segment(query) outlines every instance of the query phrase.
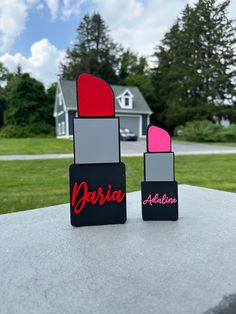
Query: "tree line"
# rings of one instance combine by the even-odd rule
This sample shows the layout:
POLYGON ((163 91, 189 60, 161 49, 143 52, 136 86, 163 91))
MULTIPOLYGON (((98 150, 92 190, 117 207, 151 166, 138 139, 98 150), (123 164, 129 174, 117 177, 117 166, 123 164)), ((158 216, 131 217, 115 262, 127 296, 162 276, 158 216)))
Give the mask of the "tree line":
POLYGON ((18 66, 15 72, 11 74, 0 62, 0 83, 3 83, 0 86, 0 123, 2 136, 17 137, 28 137, 36 135, 54 135, 54 126, 55 124, 53 114, 53 108, 55 99, 56 83, 53 83, 47 90, 43 84, 43 83, 31 77, 29 73, 23 73, 20 66, 18 66))
MULTIPOLYGON (((112 38, 108 27, 99 13, 86 14, 76 30, 76 37, 73 44, 66 50, 66 57, 59 69, 59 77, 63 79, 74 80, 78 74, 86 72, 102 78, 111 84, 138 86, 153 111, 151 121, 165 127, 171 134, 177 126, 182 125, 189 121, 206 119, 215 122, 220 122, 222 118, 227 119, 232 123, 236 122, 236 73, 235 69, 236 59, 236 39, 234 21, 228 17, 229 0, 199 0, 194 6, 187 5, 166 34, 159 45, 155 47, 151 65, 145 56, 141 56, 130 49, 126 49, 112 38)), ((5 87, 0 89, 0 123, 5 125, 10 124, 16 124, 33 123, 39 119, 49 125, 54 123, 52 118, 55 88, 55 84, 46 91, 42 84, 21 71, 11 74, 0 63, 0 80, 7 82, 5 87)))

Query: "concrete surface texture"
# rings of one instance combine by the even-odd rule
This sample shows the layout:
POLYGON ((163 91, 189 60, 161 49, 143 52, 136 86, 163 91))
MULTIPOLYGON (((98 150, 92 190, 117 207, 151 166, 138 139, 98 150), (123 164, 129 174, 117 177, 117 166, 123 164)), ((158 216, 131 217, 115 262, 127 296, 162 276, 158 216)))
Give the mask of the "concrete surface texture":
MULTIPOLYGON (((177 155, 181 155, 204 154, 229 154, 233 153, 236 154, 236 147, 225 146, 215 145, 196 143, 176 141, 173 141, 172 146, 172 151, 177 155)), ((121 142, 121 155, 125 157, 126 156, 143 156, 143 153, 146 152, 146 139, 142 139, 136 142, 121 142)), ((44 159, 73 158, 73 154, 42 154, 40 155, 0 155, 0 160, 25 160, 44 159)))
POLYGON ((0 313, 103 313, 124 313, 193 314, 208 312, 219 305, 224 296, 235 294, 236 290, 236 194, 183 185, 179 187, 180 220, 176 222, 142 222, 141 217, 140 192, 128 193, 128 220, 126 224, 120 225, 74 228, 69 223, 69 208, 68 204, 0 216, 0 292, 1 298, 0 313))

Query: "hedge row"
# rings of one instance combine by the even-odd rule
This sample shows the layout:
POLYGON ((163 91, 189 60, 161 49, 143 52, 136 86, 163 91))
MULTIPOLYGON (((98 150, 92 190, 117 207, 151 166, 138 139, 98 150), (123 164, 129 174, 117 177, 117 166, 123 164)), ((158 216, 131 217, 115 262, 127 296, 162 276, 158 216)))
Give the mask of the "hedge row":
POLYGON ((179 137, 184 139, 186 140, 198 142, 236 142, 236 124, 233 124, 227 127, 223 127, 218 124, 216 124, 206 120, 202 120, 204 121, 194 121, 186 123, 186 125, 182 127, 180 127, 176 129, 176 133, 179 137))

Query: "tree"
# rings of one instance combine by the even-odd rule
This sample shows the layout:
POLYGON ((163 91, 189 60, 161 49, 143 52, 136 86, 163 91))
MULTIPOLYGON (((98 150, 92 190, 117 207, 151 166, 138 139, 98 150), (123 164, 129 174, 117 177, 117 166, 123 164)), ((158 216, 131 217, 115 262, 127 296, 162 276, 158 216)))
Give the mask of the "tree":
POLYGON ((54 83, 47 89, 46 94, 46 103, 47 105, 45 106, 46 116, 46 123, 54 126, 55 124, 55 120, 53 116, 54 105, 55 101, 57 85, 57 83, 54 83))
POLYGON ((120 59, 119 74, 119 79, 122 83, 126 78, 126 77, 134 75, 147 75, 149 67, 146 58, 143 56, 139 57, 129 49, 122 51, 120 59))
POLYGON ((187 5, 181 16, 165 35, 160 46, 156 49, 154 54, 157 65, 153 72, 153 82, 159 102, 155 107, 156 115, 157 119, 171 131, 178 125, 187 121, 203 119, 220 120, 222 116, 227 117, 229 110, 228 105, 235 105, 235 89, 234 78, 236 74, 234 68, 236 57, 234 46, 236 42, 235 33, 235 28, 232 21, 227 16, 227 8, 229 4, 229 0, 220 1, 214 0, 199 0, 194 7, 187 5))
POLYGON ((67 49, 65 62, 61 64, 61 77, 65 79, 74 79, 81 73, 86 72, 98 76, 111 83, 117 82, 117 73, 119 62, 119 56, 121 49, 111 38, 109 34, 109 30, 104 21, 99 13, 95 13, 91 15, 85 15, 77 30, 77 36, 73 46, 67 49))
POLYGON ((17 125, 27 125, 33 123, 45 123, 49 120, 49 116, 52 115, 52 112, 49 114, 48 110, 44 110, 47 106, 45 89, 43 84, 35 79, 30 77, 29 73, 19 73, 17 72, 11 79, 6 87, 5 93, 5 97, 7 105, 4 114, 4 125, 10 124, 17 125))
POLYGON ((3 115, 6 105, 4 91, 4 87, 3 87, 6 83, 9 76, 9 73, 6 67, 0 62, 0 128, 3 124, 3 115))
POLYGON ((8 78, 9 73, 7 69, 3 64, 4 63, 0 62, 0 85, 2 85, 2 83, 6 81, 8 78))
POLYGON ((154 103, 155 96, 150 75, 150 71, 147 60, 144 56, 138 57, 138 55, 134 53, 129 49, 123 51, 120 59, 119 78, 118 83, 122 85, 129 86, 137 86, 140 90, 149 104, 154 103))

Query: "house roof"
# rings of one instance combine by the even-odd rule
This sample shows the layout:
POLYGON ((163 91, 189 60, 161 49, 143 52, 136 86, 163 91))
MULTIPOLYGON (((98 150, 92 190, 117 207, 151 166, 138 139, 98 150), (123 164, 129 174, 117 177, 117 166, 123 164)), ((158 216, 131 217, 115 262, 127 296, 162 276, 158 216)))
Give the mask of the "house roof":
MULTIPOLYGON (((115 109, 116 113, 151 113, 151 111, 147 103, 142 94, 138 88, 133 86, 127 86, 111 85, 112 88, 114 92, 115 98, 115 109), (132 93, 133 97, 133 108, 131 109, 122 109, 119 104, 116 98, 118 96, 119 96, 127 90, 127 89, 132 93)), ((74 81, 65 80, 61 80, 59 81, 61 88, 62 92, 65 102, 66 108, 69 109, 73 110, 77 110, 76 89, 76 82, 74 81)))

